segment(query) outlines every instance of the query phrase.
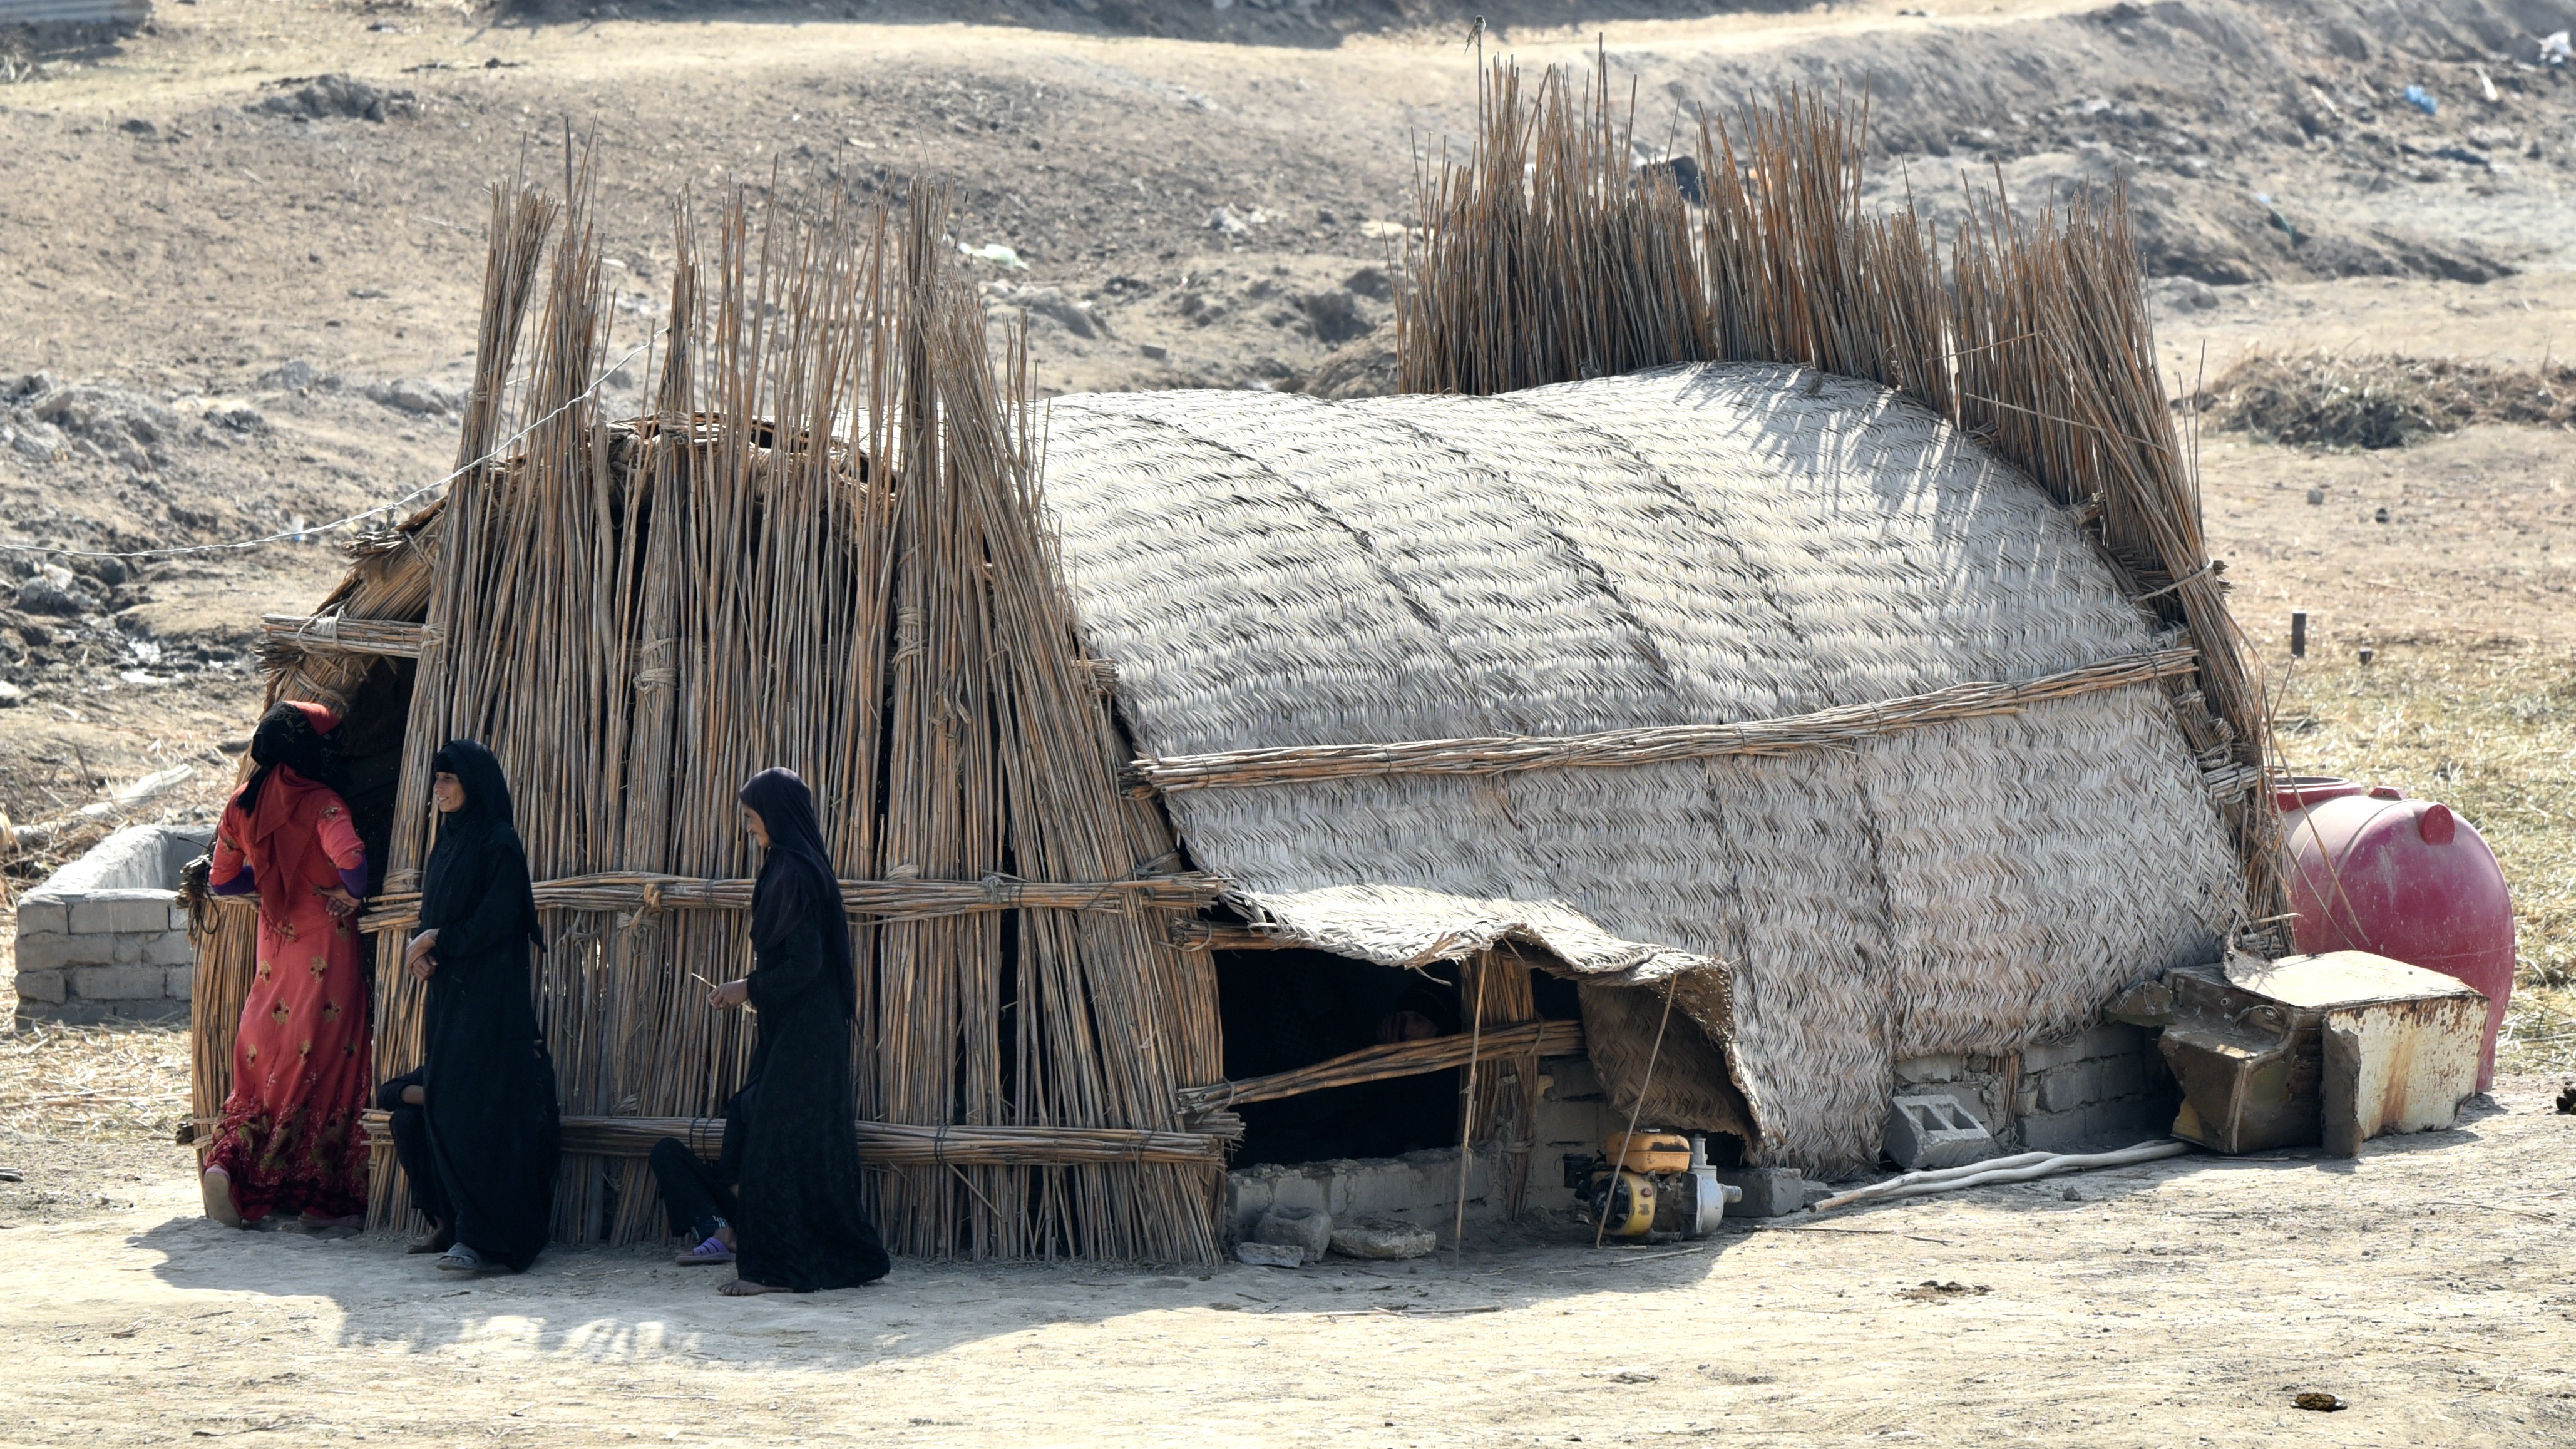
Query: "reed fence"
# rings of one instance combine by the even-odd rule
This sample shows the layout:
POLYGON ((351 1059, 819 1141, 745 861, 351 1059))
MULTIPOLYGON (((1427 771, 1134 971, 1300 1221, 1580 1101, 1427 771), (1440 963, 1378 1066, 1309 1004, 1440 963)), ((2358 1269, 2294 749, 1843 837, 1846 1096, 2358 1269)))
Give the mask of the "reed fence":
MULTIPOLYGON (((753 858, 732 793, 757 768, 788 765, 815 785, 856 926, 863 985, 855 1055, 857 1116, 896 1136, 1041 1146, 887 1158, 870 1203, 899 1252, 1198 1260, 1212 1257, 1218 1155, 1193 1136, 1185 1149, 1076 1148, 1065 1134, 1176 1134, 1178 1086, 1220 1076, 1212 979, 1172 930, 1213 888, 1165 869, 1174 849, 1158 815, 1118 793, 1119 752, 1049 566, 1023 355, 989 356, 981 307, 945 244, 946 193, 923 185, 902 210, 802 220, 736 195, 707 226, 682 205, 667 334, 653 339, 649 413, 631 421, 602 417, 589 387, 617 338, 601 282, 594 189, 584 160, 569 172, 562 206, 525 187, 497 197, 481 350, 459 461, 480 458, 514 412, 525 435, 515 456, 460 476, 436 519, 390 891, 377 905, 380 1072, 416 1059, 419 989, 393 966, 429 840, 428 756, 450 736, 482 739, 510 771, 549 942, 537 990, 567 1114, 574 1119, 692 1120, 719 1115, 748 1058, 750 1023, 704 1009, 694 977, 725 979, 749 968, 742 916, 753 858)), ((577 1136, 558 1198, 558 1236, 628 1239, 660 1231, 642 1164, 597 1144, 577 1136)), ((378 1218, 400 1216, 393 1167, 379 1159, 378 1218)))

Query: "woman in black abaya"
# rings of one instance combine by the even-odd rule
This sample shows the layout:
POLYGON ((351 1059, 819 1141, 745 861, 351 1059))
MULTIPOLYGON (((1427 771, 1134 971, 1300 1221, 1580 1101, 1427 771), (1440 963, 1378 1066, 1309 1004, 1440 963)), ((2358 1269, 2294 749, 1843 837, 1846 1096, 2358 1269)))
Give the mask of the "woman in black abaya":
POLYGON ((433 1233, 410 1250, 441 1253, 439 1268, 462 1272, 523 1271, 547 1242, 560 1143, 555 1076, 532 1009, 530 946, 542 947, 529 876, 505 780, 495 756, 477 743, 456 739, 435 755, 433 798, 442 818, 423 884, 420 930, 406 949, 406 970, 427 983, 422 1065, 379 1088, 378 1105, 392 1112, 395 1143, 418 1208, 433 1222, 433 1233))
POLYGON ((746 827, 767 852, 755 888, 751 928, 755 968, 747 977, 713 988, 708 1003, 715 1008, 755 1007, 758 1033, 746 1085, 728 1103, 722 1155, 715 1165, 699 1161, 678 1139, 664 1138, 651 1156, 672 1229, 702 1240, 685 1262, 737 1262, 738 1277, 718 1290, 732 1296, 858 1286, 885 1276, 890 1262, 864 1209, 849 1060, 857 986, 846 914, 807 786, 792 771, 771 768, 755 776, 740 792, 746 827))

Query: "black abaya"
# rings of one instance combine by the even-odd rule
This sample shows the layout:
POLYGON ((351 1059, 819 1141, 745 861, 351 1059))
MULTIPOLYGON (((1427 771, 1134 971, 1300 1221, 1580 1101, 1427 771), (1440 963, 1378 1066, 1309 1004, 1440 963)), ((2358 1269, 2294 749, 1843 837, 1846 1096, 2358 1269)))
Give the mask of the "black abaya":
POLYGON ((437 929, 424 1023, 422 1132, 427 1182, 415 1181, 415 1200, 426 1212, 446 1208, 456 1241, 512 1271, 523 1271, 548 1241, 559 1148, 559 1123, 554 1072, 532 1009, 530 951, 537 927, 528 872, 499 765, 481 746, 456 740, 438 754, 438 769, 456 773, 467 794, 465 808, 444 817, 423 885, 422 929, 437 929))
POLYGON ((755 968, 747 979, 750 1003, 758 1012, 757 1040, 747 1084, 728 1106, 728 1153, 739 1143, 736 1233, 739 1274, 750 1282, 802 1291, 856 1286, 884 1277, 890 1265, 883 1244, 864 1210, 850 1067, 854 987, 847 921, 805 787, 789 772, 772 770, 754 778, 741 798, 761 815, 772 840, 756 891, 754 914, 755 968))

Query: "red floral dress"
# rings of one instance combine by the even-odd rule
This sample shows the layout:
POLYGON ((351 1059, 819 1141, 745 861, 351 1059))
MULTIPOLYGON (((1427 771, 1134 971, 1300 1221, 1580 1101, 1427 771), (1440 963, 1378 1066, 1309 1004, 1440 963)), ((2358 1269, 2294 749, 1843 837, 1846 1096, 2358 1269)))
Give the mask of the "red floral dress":
POLYGON ((340 883, 339 871, 364 866, 365 848, 341 797, 282 766, 272 771, 253 816, 229 804, 218 827, 209 879, 228 884, 249 864, 259 899, 257 965, 233 1047, 233 1082, 205 1165, 226 1171, 243 1219, 256 1222, 281 1206, 316 1217, 341 1217, 365 1211, 368 1145, 359 1120, 371 1070, 369 1004, 355 919, 332 917, 321 892, 340 883))

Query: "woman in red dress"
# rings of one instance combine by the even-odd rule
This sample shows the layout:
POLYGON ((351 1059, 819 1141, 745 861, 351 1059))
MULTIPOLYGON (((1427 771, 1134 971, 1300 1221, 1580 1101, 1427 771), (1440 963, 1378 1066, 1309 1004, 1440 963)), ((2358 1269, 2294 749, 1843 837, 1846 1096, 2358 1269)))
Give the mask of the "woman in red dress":
POLYGON ((262 719, 249 750, 256 769, 220 817, 209 877, 214 894, 256 893, 259 914, 256 968, 233 1047, 233 1081, 201 1179, 205 1212, 236 1228, 258 1225, 276 1208, 297 1209, 307 1229, 343 1233, 361 1226, 366 1197, 367 1144, 359 1118, 371 1069, 368 997, 355 918, 367 881, 365 849, 344 800, 326 785, 339 718, 317 704, 289 701, 274 706, 262 719))

